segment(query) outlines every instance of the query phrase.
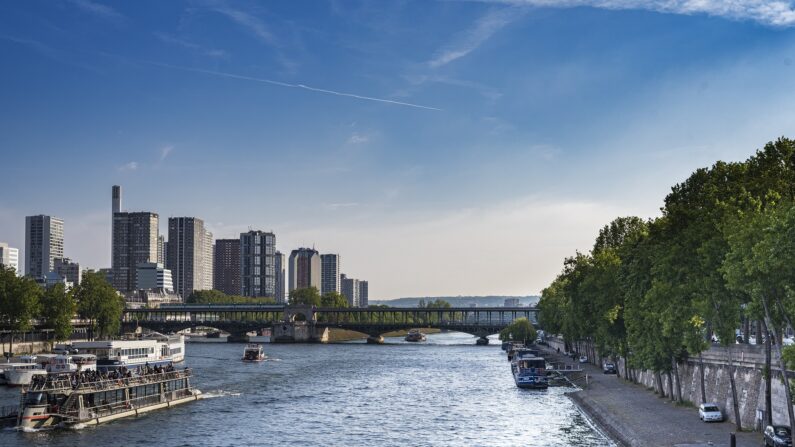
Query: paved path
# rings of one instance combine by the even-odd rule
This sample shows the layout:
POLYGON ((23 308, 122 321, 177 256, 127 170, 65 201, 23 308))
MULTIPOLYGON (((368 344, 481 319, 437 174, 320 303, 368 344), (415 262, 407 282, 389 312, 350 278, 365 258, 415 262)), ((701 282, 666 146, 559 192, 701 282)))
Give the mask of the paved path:
MULTIPOLYGON (((601 428, 622 445, 631 446, 670 446, 689 447, 713 445, 718 446, 729 446, 730 435, 736 428, 731 422, 705 423, 699 420, 697 408, 678 406, 666 398, 662 398, 642 386, 627 381, 614 375, 603 375, 601 369, 589 364, 584 368, 589 375, 589 384, 587 389, 571 393, 568 396, 583 409, 601 428)), ((761 433, 753 432, 737 433, 737 447, 763 446, 761 433)), ((555 354, 548 354, 554 358, 555 354)))

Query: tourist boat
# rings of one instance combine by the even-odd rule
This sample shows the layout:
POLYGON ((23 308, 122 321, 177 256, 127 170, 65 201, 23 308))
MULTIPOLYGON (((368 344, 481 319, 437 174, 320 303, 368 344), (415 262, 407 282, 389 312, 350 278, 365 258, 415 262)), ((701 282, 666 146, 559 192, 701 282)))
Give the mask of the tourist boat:
POLYGON ((108 371, 124 367, 131 369, 146 365, 153 366, 161 366, 184 360, 184 336, 166 336, 159 334, 145 338, 132 340, 109 340, 82 342, 76 342, 72 344, 72 349, 76 349, 80 353, 92 354, 96 356, 96 368, 100 371, 108 371))
POLYGON ((411 329, 408 333, 405 338, 405 341, 410 342, 419 342, 426 341, 426 335, 421 332, 417 329, 411 329))
POLYGON ((546 376, 546 363, 544 358, 526 355, 528 356, 519 356, 514 359, 511 364, 516 386, 522 388, 544 389, 548 387, 548 380, 546 376))
POLYGON ((259 362, 265 360, 266 358, 265 354, 263 353, 263 349, 261 345, 252 343, 247 345, 244 350, 244 354, 242 360, 246 362, 259 362))
POLYGON ((28 385, 33 381, 35 376, 45 376, 49 374, 60 374, 81 371, 96 370, 96 356, 91 354, 71 355, 63 355, 43 354, 33 358, 36 362, 25 363, 15 368, 10 369, 7 374, 7 384, 10 386, 21 386, 28 385))
POLYGON ((77 380, 82 372, 48 377, 44 380, 38 379, 23 389, 17 419, 17 427, 24 429, 35 429, 54 426, 67 427, 78 425, 94 425, 129 416, 135 416, 151 411, 200 399, 201 392, 190 387, 191 373, 190 369, 178 370, 168 368, 162 372, 151 372, 147 374, 121 378, 86 381, 77 380))
POLYGON ((42 375, 46 376, 48 373, 37 363, 32 363, 26 362, 24 363, 9 363, 3 365, 3 373, 2 382, 9 386, 21 386, 30 383, 31 378, 35 375, 42 375))

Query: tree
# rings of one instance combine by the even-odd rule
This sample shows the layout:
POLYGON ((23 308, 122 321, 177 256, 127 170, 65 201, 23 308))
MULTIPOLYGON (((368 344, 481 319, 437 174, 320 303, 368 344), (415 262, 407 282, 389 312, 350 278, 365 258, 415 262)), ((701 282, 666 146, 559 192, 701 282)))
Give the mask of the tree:
POLYGON ((516 319, 500 332, 499 337, 500 341, 507 341, 511 340, 516 341, 521 341, 526 344, 530 341, 531 342, 535 341, 537 334, 535 329, 530 321, 526 317, 521 317, 516 319))
POLYGON ((83 277, 81 284, 75 287, 74 296, 77 302, 78 314, 81 318, 89 320, 90 338, 97 336, 101 338, 110 337, 119 333, 124 304, 123 299, 107 281, 103 275, 97 272, 87 272, 83 277))
POLYGON ((15 333, 27 331, 33 329, 32 320, 38 316, 40 305, 41 289, 35 281, 28 277, 18 278, 14 269, 0 266, 0 317, 7 324, 11 331, 11 339, 9 345, 9 352, 13 352, 13 338, 15 333))
POLYGON ((343 295, 338 292, 332 291, 333 292, 328 292, 321 297, 321 307, 341 308, 345 308, 349 306, 347 298, 343 295))
POLYGON ((69 339, 73 331, 72 320, 77 310, 77 306, 71 293, 67 292, 63 283, 58 283, 46 290, 42 296, 41 301, 41 315, 47 328, 53 330, 53 339, 57 341, 63 341, 69 339))
POLYGON ((321 306, 321 297, 317 288, 313 286, 311 287, 291 290, 289 293, 289 305, 302 305, 321 306))

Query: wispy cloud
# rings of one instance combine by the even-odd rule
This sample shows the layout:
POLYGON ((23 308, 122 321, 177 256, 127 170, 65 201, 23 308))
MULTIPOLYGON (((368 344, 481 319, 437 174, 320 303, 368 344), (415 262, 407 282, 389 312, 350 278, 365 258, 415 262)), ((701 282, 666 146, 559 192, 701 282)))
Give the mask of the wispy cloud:
POLYGON ((168 145, 163 147, 162 146, 161 150, 159 162, 161 162, 165 160, 173 150, 175 146, 171 145, 168 145))
POLYGON ((427 64, 433 68, 438 68, 468 55, 479 47, 496 33, 521 15, 520 9, 509 7, 490 11, 478 19, 473 27, 465 32, 454 42, 438 51, 434 57, 427 64))
POLYGON ((224 50, 212 48, 207 48, 201 45, 176 37, 172 35, 160 32, 153 33, 155 37, 163 42, 188 49, 207 56, 219 58, 227 57, 228 53, 224 50))
POLYGON ((689 15, 702 14, 736 20, 752 20, 769 26, 788 27, 795 25, 795 2, 788 0, 480 0, 487 3, 499 3, 518 6, 551 7, 555 8, 588 7, 617 10, 647 10, 665 13, 689 15))
POLYGON ((138 162, 132 161, 127 163, 126 163, 118 168, 119 171, 133 171, 137 170, 139 166, 138 162))
POLYGON ((222 8, 216 8, 213 10, 227 17, 244 28, 260 40, 270 45, 277 46, 277 40, 266 24, 259 18, 249 13, 240 10, 224 7, 222 8))
POLYGON ((289 88, 298 89, 330 95, 352 98, 360 100, 370 101, 427 110, 442 111, 442 109, 434 107, 382 98, 373 97, 309 86, 302 84, 294 84, 263 78, 258 78, 230 73, 187 67, 173 65, 150 61, 146 61, 145 63, 156 66, 205 74, 221 77, 262 83, 289 88))
POLYGON ((123 15, 113 8, 104 4, 89 0, 70 0, 71 3, 83 11, 103 18, 117 21, 125 18, 123 15))
POLYGON ((355 145, 367 143, 370 139, 369 136, 357 133, 353 133, 347 140, 347 144, 355 145))

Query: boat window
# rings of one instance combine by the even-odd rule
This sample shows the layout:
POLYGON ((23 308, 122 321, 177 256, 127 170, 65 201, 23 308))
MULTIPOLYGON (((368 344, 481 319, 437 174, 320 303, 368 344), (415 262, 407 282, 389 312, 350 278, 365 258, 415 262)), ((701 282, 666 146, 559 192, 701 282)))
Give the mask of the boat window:
POLYGON ((41 404, 44 397, 44 393, 38 392, 34 392, 36 393, 28 393, 26 400, 26 403, 30 405, 37 405, 41 404))

